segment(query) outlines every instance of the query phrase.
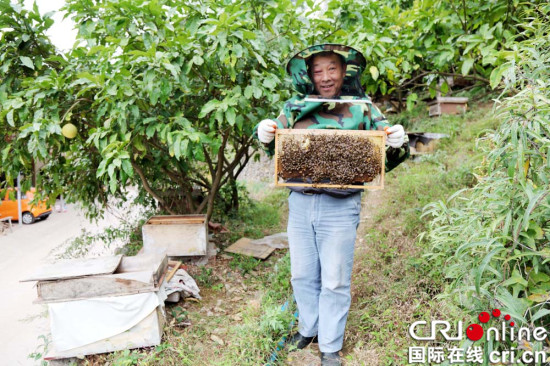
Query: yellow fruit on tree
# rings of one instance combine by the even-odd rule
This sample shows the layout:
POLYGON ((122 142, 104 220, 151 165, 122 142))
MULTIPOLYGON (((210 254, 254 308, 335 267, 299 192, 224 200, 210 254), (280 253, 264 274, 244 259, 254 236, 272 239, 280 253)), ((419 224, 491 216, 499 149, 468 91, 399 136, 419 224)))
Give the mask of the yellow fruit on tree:
POLYGON ((62 131, 63 136, 70 139, 74 138, 77 134, 77 130, 76 126, 70 123, 68 123, 63 126, 62 131))

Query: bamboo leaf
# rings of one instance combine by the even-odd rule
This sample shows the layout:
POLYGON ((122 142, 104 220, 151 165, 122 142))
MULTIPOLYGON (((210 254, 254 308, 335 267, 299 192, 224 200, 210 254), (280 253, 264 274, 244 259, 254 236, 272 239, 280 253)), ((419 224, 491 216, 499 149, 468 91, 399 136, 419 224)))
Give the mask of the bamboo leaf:
POLYGON ((486 267, 489 263, 494 255, 504 250, 505 249, 501 246, 494 249, 486 255, 477 269, 476 268, 475 275, 476 273, 475 285, 477 293, 480 294, 480 288, 481 278, 484 272, 486 267))

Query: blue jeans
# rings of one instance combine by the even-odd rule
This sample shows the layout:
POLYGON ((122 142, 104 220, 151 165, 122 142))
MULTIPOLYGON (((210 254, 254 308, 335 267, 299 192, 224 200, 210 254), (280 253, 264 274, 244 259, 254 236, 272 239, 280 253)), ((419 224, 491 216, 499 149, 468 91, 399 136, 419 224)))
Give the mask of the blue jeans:
POLYGON ((288 237, 290 250, 292 285, 299 312, 299 333, 306 337, 317 335, 321 352, 338 352, 342 347, 346 322, 351 301, 350 287, 354 253, 354 247, 361 205, 361 193, 344 198, 337 198, 324 194, 307 195, 293 191, 289 197, 288 237))

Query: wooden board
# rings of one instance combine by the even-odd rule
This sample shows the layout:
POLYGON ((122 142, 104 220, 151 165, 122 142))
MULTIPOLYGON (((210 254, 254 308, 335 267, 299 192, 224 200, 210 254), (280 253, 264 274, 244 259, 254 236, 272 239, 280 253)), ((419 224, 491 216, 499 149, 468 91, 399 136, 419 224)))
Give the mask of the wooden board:
POLYGON ((277 129, 275 137, 275 185, 289 187, 289 186, 302 187, 328 188, 339 189, 344 189, 355 188, 369 190, 384 189, 385 167, 385 143, 386 135, 385 131, 361 130, 316 129, 277 129), (281 180, 279 176, 280 166, 279 158, 282 147, 282 143, 285 139, 294 138, 300 138, 304 135, 352 135, 367 139, 379 148, 381 163, 381 173, 372 181, 364 184, 354 184, 342 185, 323 183, 288 183, 281 180))
POLYGON ((152 270, 147 271, 98 276, 88 276, 80 278, 76 278, 50 281, 39 281, 37 284, 38 298, 34 303, 44 303, 79 300, 97 297, 130 295, 140 293, 158 291, 158 287, 155 286, 152 270))
POLYGON ((161 281, 160 280, 162 276, 166 271, 168 266, 168 256, 164 253, 159 253, 153 252, 151 253, 144 253, 134 256, 125 256, 123 257, 119 266, 115 272, 115 274, 123 273, 147 271, 148 270, 153 271, 153 277, 155 285, 159 285, 161 281))
POLYGON ((116 256, 102 257, 87 259, 78 259, 62 261, 52 264, 47 264, 40 267, 32 274, 27 278, 20 281, 22 282, 48 280, 66 279, 94 275, 113 274, 121 262, 122 256, 121 254, 116 256))
POLYGON ((177 224, 198 224, 203 223, 207 220, 205 215, 157 215, 159 216, 154 216, 149 219, 146 224, 158 225, 177 224))
POLYGON ((224 250, 227 252, 244 255, 251 256, 260 259, 265 259, 276 249, 267 245, 261 244, 252 244, 252 240, 248 238, 243 237, 224 250))

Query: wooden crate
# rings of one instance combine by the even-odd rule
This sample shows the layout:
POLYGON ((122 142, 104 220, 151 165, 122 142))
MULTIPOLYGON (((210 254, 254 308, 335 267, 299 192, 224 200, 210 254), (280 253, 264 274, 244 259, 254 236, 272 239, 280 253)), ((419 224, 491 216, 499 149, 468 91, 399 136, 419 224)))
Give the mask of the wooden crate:
MULTIPOLYGON (((325 188, 342 189, 357 188, 366 190, 384 189, 385 164, 385 145, 386 133, 383 131, 348 130, 326 129, 277 129, 275 139, 275 185, 288 187, 292 186, 297 187, 306 187, 325 188), (373 143, 379 150, 381 162, 381 173, 373 180, 365 184, 359 184, 365 180, 358 181, 353 184, 344 185, 324 183, 308 183, 286 182, 282 181, 280 177, 281 169, 280 156, 282 152, 284 142, 288 139, 303 139, 307 135, 327 135, 331 136, 344 135, 348 135, 357 136, 373 143)), ((296 178, 308 178, 306 177, 293 177, 296 178)))
MULTIPOLYGON (((68 350, 58 350, 54 341, 49 346, 47 352, 44 356, 44 360, 49 361, 76 357, 81 358, 87 355, 91 355, 137 348, 152 347, 161 344, 163 331, 165 323, 164 308, 158 305, 157 308, 150 314, 131 328, 121 333, 92 343, 68 350)), ((75 323, 75 327, 80 326, 75 323)), ((86 313, 81 315, 85 317, 86 313)))
MULTIPOLYGON (((45 360, 61 359, 134 348, 151 347, 160 344, 164 323, 164 305, 159 294, 159 288, 164 279, 168 264, 168 259, 165 253, 149 253, 131 257, 124 257, 120 255, 87 259, 75 259, 44 265, 36 270, 26 281, 37 281, 38 298, 35 303, 46 303, 51 311, 53 305, 71 306, 79 318, 72 323, 74 331, 84 333, 91 327, 88 319, 94 311, 78 314, 74 307, 89 301, 114 298, 121 299, 139 294, 146 293, 159 298, 159 305, 143 318, 137 319, 135 325, 124 331, 71 349, 62 349, 55 343, 55 337, 63 335, 54 319, 51 319, 51 331, 54 339, 49 347, 45 360)), ((108 314, 98 310, 94 314, 98 319, 108 314)), ((101 327, 107 324, 97 320, 92 326, 101 327)), ((118 312, 117 305, 112 305, 108 311, 118 312)))
POLYGON ((167 255, 171 257, 188 256, 195 256, 206 255, 208 238, 208 224, 206 220, 206 215, 166 215, 151 217, 142 228, 143 240, 143 249, 145 253, 159 251, 166 251, 167 255))
MULTIPOLYGON (((148 254, 129 257, 122 257, 115 270, 106 266, 102 272, 109 272, 98 275, 97 271, 86 274, 83 270, 76 275, 72 273, 65 276, 47 277, 37 282, 38 298, 33 303, 47 303, 71 301, 99 297, 128 295, 147 292, 155 292, 159 290, 162 275, 167 271, 168 259, 166 254, 148 254)), ((100 261, 105 265, 111 257, 101 258, 71 260, 64 264, 58 264, 58 269, 63 269, 72 262, 74 268, 91 268, 85 263, 95 263, 95 267, 99 268, 100 261)))

